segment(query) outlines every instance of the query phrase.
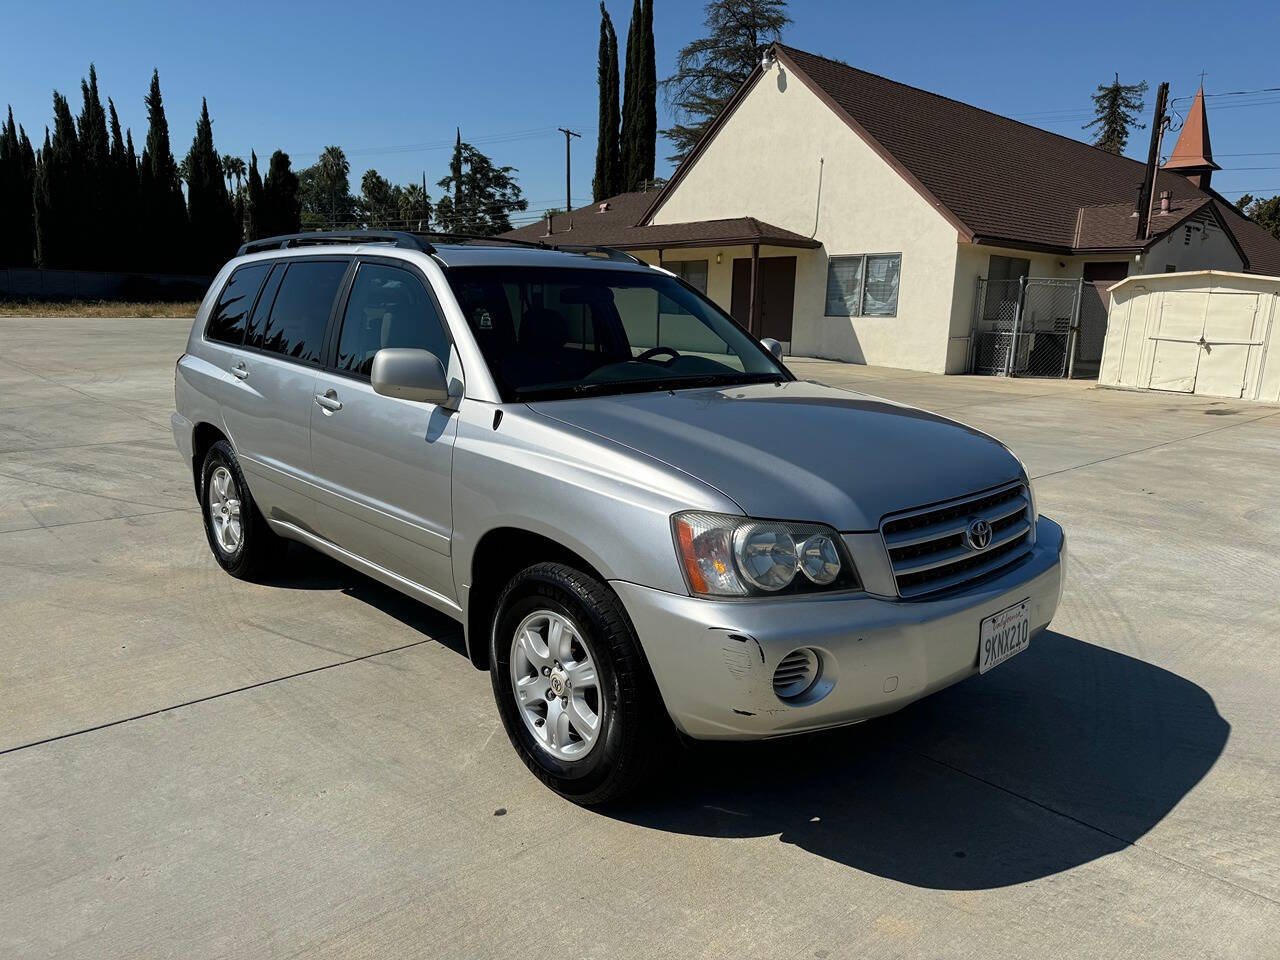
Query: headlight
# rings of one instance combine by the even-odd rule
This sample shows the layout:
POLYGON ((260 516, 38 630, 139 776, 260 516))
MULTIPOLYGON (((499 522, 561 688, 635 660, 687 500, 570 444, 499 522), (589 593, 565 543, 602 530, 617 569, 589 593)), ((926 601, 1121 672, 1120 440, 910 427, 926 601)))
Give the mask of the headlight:
POLYGON ((689 512, 674 515, 672 520, 676 549, 691 593, 704 596, 735 597, 857 588, 857 574, 838 534, 833 529, 819 524, 766 521, 716 514, 689 512))

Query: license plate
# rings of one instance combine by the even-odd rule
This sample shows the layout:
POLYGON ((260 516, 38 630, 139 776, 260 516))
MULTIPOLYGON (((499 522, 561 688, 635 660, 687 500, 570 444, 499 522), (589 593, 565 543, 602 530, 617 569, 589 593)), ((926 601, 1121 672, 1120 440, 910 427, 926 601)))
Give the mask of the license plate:
POLYGON ((983 673, 1024 650, 1029 644, 1029 618, 1030 602, 1029 598, 1002 610, 982 620, 980 626, 979 661, 979 672, 983 673))

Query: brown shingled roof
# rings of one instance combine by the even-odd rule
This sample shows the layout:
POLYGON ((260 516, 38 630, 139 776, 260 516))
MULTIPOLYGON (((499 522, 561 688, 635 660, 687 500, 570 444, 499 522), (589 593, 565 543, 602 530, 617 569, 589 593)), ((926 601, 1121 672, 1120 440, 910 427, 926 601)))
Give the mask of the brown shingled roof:
MULTIPOLYGON (((1060 135, 779 43, 775 46, 782 68, 790 70, 957 227, 962 239, 1068 254, 1086 250, 1141 250, 1147 243, 1136 238, 1137 219, 1129 217, 1145 174, 1145 164, 1060 135)), ((1253 272, 1280 273, 1280 241, 1242 216, 1215 192, 1202 190, 1177 173, 1162 170, 1157 173, 1156 192, 1169 191, 1183 217, 1211 201, 1253 272)), ((680 181, 758 75, 759 66, 661 192, 653 198, 645 215, 648 219, 680 181)), ((1153 218, 1153 238, 1163 231, 1158 218, 1153 218)))
POLYGON ((820 246, 818 241, 750 217, 745 217, 655 225, 637 225, 655 194, 642 192, 623 193, 603 201, 608 207, 602 212, 596 203, 554 216, 552 233, 548 236, 545 220, 502 234, 512 239, 574 244, 602 245, 623 249, 652 249, 666 247, 711 246, 750 243, 812 248, 820 246))

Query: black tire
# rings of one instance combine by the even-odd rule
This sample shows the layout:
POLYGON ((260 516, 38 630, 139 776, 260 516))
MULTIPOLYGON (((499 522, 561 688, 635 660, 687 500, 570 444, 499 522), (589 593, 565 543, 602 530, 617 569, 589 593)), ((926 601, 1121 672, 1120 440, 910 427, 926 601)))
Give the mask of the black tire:
POLYGON ((269 567, 272 561, 278 557, 283 541, 271 530, 253 500, 238 461, 230 444, 223 439, 213 444, 207 453, 201 469, 200 498, 201 512, 209 547, 219 565, 231 575, 241 579, 254 579, 269 567), (215 527, 210 492, 213 474, 222 467, 229 473, 240 508, 239 516, 241 537, 235 549, 227 549, 219 540, 215 527))
POLYGON ((616 594, 597 579, 561 563, 540 563, 522 570, 508 584, 498 599, 490 643, 490 673, 497 705, 509 739, 530 771, 555 792, 583 806, 603 804, 620 798, 641 784, 673 729, 633 629, 616 594), (594 745, 583 758, 566 763, 540 746, 523 720, 511 678, 511 648, 516 629, 529 614, 539 610, 551 610, 572 620, 587 647, 599 676, 599 693, 606 700, 601 728, 594 745))

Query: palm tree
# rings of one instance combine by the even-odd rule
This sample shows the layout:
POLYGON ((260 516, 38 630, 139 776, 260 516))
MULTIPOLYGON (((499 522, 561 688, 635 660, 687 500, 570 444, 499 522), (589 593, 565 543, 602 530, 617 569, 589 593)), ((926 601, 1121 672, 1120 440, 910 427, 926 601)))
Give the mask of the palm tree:
POLYGON ((329 197, 331 205, 330 216, 331 221, 335 219, 337 201, 340 196, 345 197, 349 190, 349 176, 350 166, 340 146, 332 145, 325 148, 320 155, 317 165, 320 179, 329 197))
POLYGON ((227 155, 221 158, 222 173, 228 182, 228 190, 231 190, 231 180, 235 179, 235 193, 239 193, 242 180, 248 171, 245 162, 242 158, 227 155))

